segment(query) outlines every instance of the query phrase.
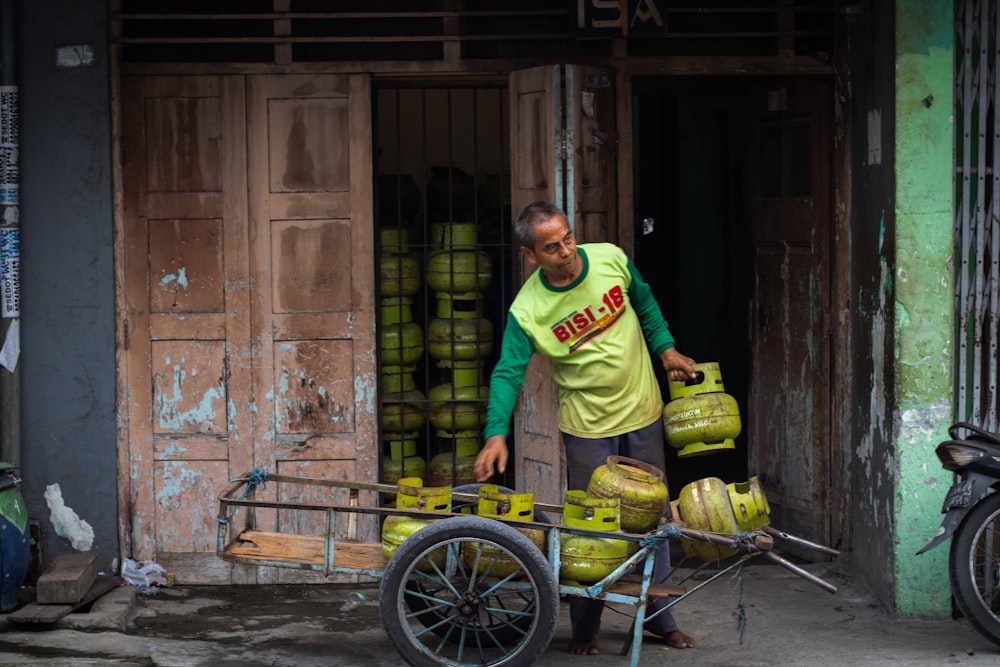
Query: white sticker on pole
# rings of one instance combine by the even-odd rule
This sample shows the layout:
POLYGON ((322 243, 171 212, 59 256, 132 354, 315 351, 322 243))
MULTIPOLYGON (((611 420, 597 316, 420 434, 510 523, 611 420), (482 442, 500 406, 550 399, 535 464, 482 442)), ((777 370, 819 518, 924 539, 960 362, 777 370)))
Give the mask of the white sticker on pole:
POLYGON ((5 318, 20 316, 20 277, 19 228, 0 228, 0 287, 2 294, 0 313, 5 318))
POLYGON ((19 205, 19 121, 18 88, 14 86, 0 86, 0 205, 19 205))
POLYGON ((19 359, 20 347, 19 319, 14 319, 11 323, 0 351, 0 365, 11 373, 15 371, 19 359))

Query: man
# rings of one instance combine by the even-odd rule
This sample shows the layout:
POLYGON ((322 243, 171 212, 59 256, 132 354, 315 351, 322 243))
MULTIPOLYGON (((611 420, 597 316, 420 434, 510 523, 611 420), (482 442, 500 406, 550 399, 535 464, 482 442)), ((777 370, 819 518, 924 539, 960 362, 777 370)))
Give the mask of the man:
MULTIPOLYGON (((693 361, 676 350, 672 336, 652 292, 620 247, 606 243, 577 245, 564 212, 552 203, 536 202, 526 207, 515 220, 514 235, 527 262, 538 268, 522 286, 510 307, 500 357, 492 373, 484 445, 475 462, 476 480, 483 482, 505 470, 509 454, 506 442, 515 403, 532 353, 551 357, 553 376, 560 389, 558 422, 566 452, 569 489, 586 490, 593 471, 613 455, 632 457, 664 469, 663 401, 647 347, 652 347, 672 380, 694 379, 693 361)), ((573 639, 568 650, 579 655, 597 655, 603 601, 574 597, 570 601, 573 639)), ((679 630, 669 608, 647 623, 646 630, 658 635, 672 648, 691 648, 695 640, 679 630)), ((666 582, 670 568, 668 544, 661 540, 654 577, 657 582, 666 582)), ((653 601, 651 611, 662 607, 665 601, 653 601)))

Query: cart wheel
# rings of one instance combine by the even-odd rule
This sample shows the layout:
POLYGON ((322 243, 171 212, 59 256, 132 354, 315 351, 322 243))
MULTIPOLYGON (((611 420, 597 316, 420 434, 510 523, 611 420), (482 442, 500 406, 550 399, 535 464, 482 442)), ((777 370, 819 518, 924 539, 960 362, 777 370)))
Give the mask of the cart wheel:
POLYGON ((517 530, 497 520, 475 516, 445 518, 419 530, 400 545, 387 564, 380 583, 379 609, 386 634, 405 661, 414 667, 434 667, 442 665, 529 665, 545 650, 554 635, 559 605, 558 588, 552 568, 541 551, 517 530), (499 578, 491 574, 502 558, 505 576, 499 578))

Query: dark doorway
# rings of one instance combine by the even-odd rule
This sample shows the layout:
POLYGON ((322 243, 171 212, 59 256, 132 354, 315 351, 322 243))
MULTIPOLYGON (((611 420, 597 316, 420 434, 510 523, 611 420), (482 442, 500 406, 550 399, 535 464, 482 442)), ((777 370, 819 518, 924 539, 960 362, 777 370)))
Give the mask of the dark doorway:
MULTIPOLYGON (((748 313, 752 286, 750 225, 745 209, 743 188, 747 147, 747 128, 743 93, 720 93, 718 84, 710 90, 668 88, 663 79, 634 81, 635 161, 635 262, 658 299, 677 342, 677 349, 700 362, 718 362, 726 392, 736 399, 743 417, 747 406, 749 359, 748 313)), ((690 481, 715 476, 728 483, 748 480, 745 416, 743 431, 736 440, 736 449, 701 456, 680 458, 673 447, 667 447, 667 477, 672 498, 690 481)), ((665 402, 670 399, 665 373, 656 362, 665 402)))
MULTIPOLYGON (((829 82, 820 76, 778 79, 649 78, 634 81, 636 264, 653 287, 682 352, 700 361, 719 362, 725 389, 739 404, 742 428, 734 449, 683 459, 669 446, 666 473, 674 497, 687 482, 715 476, 730 484, 757 476, 770 504, 772 525, 820 543, 828 543, 831 456, 830 423, 830 286, 831 100, 829 82)), ((660 374, 664 400, 670 400, 665 374, 660 374)))

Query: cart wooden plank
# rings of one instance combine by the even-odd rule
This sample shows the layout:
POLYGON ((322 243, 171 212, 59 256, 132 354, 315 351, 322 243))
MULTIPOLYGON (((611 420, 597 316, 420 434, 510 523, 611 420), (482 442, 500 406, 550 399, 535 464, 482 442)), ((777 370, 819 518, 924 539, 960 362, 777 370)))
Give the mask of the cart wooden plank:
MULTIPOLYGON (((673 597, 679 597, 685 594, 686 590, 683 586, 671 584, 650 584, 648 592, 647 599, 667 599, 673 597)), ((608 586, 605 590, 618 594, 630 596, 638 598, 641 593, 641 582, 618 581, 608 586)))
MULTIPOLYGON (((619 580, 611 584, 607 589, 616 593, 638 597, 641 591, 642 577, 639 573, 628 573, 620 577, 619 580)), ((681 597, 686 593, 686 589, 683 585, 667 584, 661 584, 651 583, 648 598, 655 599, 666 599, 672 597, 681 597)))
MULTIPOLYGON (((225 548, 225 554, 246 559, 286 562, 314 566, 323 566, 326 541, 324 537, 285 533, 247 530, 240 534, 239 538, 225 548)), ((382 552, 380 543, 355 542, 344 540, 336 540, 334 546, 334 566, 341 567, 372 570, 384 569, 387 562, 382 552)))

